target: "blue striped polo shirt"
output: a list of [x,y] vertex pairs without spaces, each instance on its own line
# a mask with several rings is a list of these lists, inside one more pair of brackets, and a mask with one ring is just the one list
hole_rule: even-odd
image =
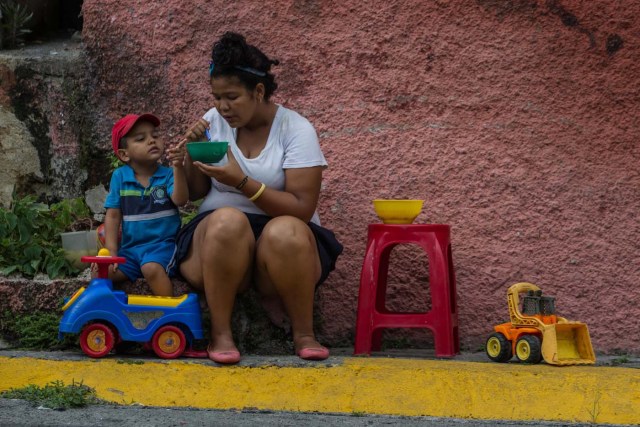
[[122,218],[122,240],[119,248],[131,248],[137,246],[164,242],[173,243],[181,224],[179,211],[170,198],[173,192],[173,172],[171,168],[160,165],[150,180],[149,186],[145,188],[136,179],[133,169],[129,165],[124,165],[113,172],[110,185],[110,190],[105,203],[105,208],[117,208],[121,210]]

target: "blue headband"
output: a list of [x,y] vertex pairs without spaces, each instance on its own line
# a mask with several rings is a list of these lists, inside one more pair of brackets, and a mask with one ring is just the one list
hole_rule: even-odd
[[[260,71],[254,68],[248,67],[238,66],[234,66],[235,69],[253,74],[260,77],[264,77],[267,75],[266,72]],[[210,62],[209,69],[209,73],[210,77],[212,76],[214,69],[214,64],[211,60]]]

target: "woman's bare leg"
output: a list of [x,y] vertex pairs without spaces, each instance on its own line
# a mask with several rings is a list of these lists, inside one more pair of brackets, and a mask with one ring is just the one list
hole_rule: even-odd
[[256,280],[258,289],[265,299],[280,297],[290,318],[295,348],[297,353],[302,349],[319,348],[323,347],[316,341],[313,329],[313,310],[315,286],[321,275],[321,267],[315,239],[308,225],[295,217],[283,216],[272,219],[266,226],[257,244],[256,255],[256,265],[257,271]]
[[221,352],[238,351],[232,337],[231,324],[231,317],[236,296],[239,290],[247,286],[252,266],[255,243],[254,237],[246,215],[237,209],[229,208],[221,208],[212,213],[200,222],[196,228],[191,246],[190,252],[180,266],[181,273],[186,280],[195,287],[204,290],[211,317],[211,340],[209,348],[211,352]]

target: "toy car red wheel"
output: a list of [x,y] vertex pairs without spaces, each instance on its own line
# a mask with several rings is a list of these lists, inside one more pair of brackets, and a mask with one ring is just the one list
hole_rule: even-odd
[[540,338],[534,335],[525,335],[517,340],[515,350],[517,358],[522,362],[536,364],[540,362],[542,357],[541,352],[541,342]]
[[152,340],[152,347],[157,356],[164,359],[174,359],[180,356],[184,351],[186,347],[186,338],[182,330],[178,327],[171,325],[167,325],[158,329],[154,334]]
[[508,362],[512,357],[512,348],[511,344],[507,338],[501,333],[496,332],[490,335],[486,343],[485,348],[487,356],[493,361],[501,363]]
[[108,354],[112,349],[116,340],[116,335],[110,327],[102,323],[93,323],[84,327],[80,336],[80,344],[82,351],[90,357],[95,358],[101,358]]

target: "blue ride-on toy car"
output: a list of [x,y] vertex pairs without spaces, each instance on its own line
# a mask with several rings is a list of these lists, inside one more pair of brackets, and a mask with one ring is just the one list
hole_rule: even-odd
[[114,290],[112,282],[108,277],[108,268],[110,264],[124,263],[125,259],[121,257],[111,257],[107,249],[101,249],[98,256],[85,256],[81,258],[83,262],[98,264],[98,277],[91,280],[88,287],[80,287],[62,308],[64,313],[60,323],[58,338],[61,339],[65,333],[80,333],[80,345],[83,352],[93,358],[103,357],[110,353],[114,346],[124,341],[143,343],[151,348],[162,359],[172,359],[180,356],[203,357],[191,350],[194,339],[203,339],[201,315],[197,294],[192,293],[177,297],[169,297],[134,295],[128,295],[121,291]]

